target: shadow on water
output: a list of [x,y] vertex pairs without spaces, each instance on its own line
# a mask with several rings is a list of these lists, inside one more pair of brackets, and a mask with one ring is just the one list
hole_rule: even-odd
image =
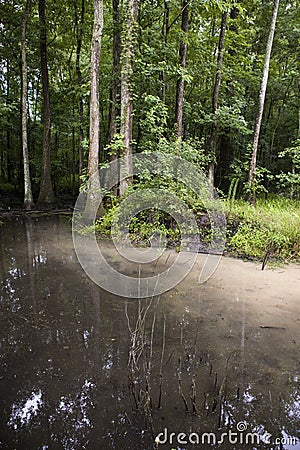
[[1,398],[0,449],[103,449],[132,450],[156,448],[154,437],[161,432],[158,448],[181,449],[208,448],[239,449],[299,449],[300,430],[299,355],[299,334],[292,343],[285,339],[284,329],[275,328],[266,329],[246,328],[248,310],[242,302],[239,313],[228,312],[225,305],[210,298],[199,301],[187,293],[184,285],[158,298],[127,301],[103,291],[90,281],[78,264],[72,243],[70,222],[63,217],[7,221],[0,228],[0,260],[1,282],[0,307],[0,394]]

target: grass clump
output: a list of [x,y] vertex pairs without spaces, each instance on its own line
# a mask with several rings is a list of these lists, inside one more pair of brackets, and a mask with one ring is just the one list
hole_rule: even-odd
[[237,200],[233,202],[226,202],[225,207],[228,223],[228,250],[235,255],[257,258],[263,258],[267,251],[272,256],[284,260],[299,259],[300,253],[300,202],[296,200],[292,201],[278,196],[266,199],[259,199],[255,207],[244,200]]
[[[287,262],[291,260],[300,261],[300,201],[292,200],[277,196],[266,199],[258,199],[255,207],[244,200],[223,200],[227,223],[227,253],[232,256],[261,260],[268,256],[271,260]],[[181,234],[175,220],[168,214],[160,210],[150,209],[139,212],[136,216],[131,218],[128,230],[132,243],[139,246],[148,246],[154,236],[157,240],[165,235],[167,247],[177,248],[181,241]],[[95,224],[96,235],[111,237],[111,227],[118,214],[119,199],[115,200],[106,206],[105,213]],[[189,203],[189,207],[194,212],[198,226],[203,249],[206,248],[211,239],[211,229],[210,225],[203,224],[203,218],[209,220],[202,204],[197,205]],[[194,230],[190,230],[190,234],[194,234]]]

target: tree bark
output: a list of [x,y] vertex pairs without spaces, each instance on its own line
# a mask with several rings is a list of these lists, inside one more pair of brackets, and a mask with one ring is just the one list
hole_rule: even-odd
[[226,28],[228,12],[226,10],[222,15],[220,31],[218,44],[217,67],[213,92],[212,103],[213,122],[212,126],[211,137],[211,160],[209,164],[209,168],[208,173],[210,185],[213,187],[214,185],[214,180],[215,166],[217,146],[217,120],[218,106],[219,94],[221,83],[222,72],[224,55],[224,44],[226,32]]
[[47,56],[47,34],[46,29],[45,0],[39,0],[38,7],[40,30],[40,55],[42,79],[43,101],[43,146],[42,159],[41,176],[40,191],[38,200],[38,204],[42,206],[54,204],[55,200],[51,179],[50,155],[51,133],[51,114],[50,101],[49,80]]
[[[120,15],[120,0],[112,0],[113,10],[113,56],[112,79],[112,86],[110,92],[109,126],[108,135],[108,142],[111,143],[116,135],[120,130],[120,126],[119,122],[120,116],[120,107],[119,103],[120,95],[120,68],[121,46]],[[116,151],[116,154],[110,154],[110,160],[112,161],[116,160],[119,155]],[[118,194],[118,185],[113,187],[112,191],[115,196],[119,195]]]
[[97,175],[99,163],[99,144],[100,124],[99,101],[100,58],[102,36],[103,30],[103,0],[94,0],[94,20],[91,45],[91,55],[90,84],[90,117],[88,171],[88,178],[89,176],[87,199],[84,214],[84,220],[88,223],[93,220],[93,212],[97,207],[97,202],[100,186],[99,178]]
[[[175,117],[176,129],[178,138],[182,138],[183,134],[183,113],[184,91],[184,79],[182,75],[181,75],[177,82],[176,91]],[[181,29],[185,36],[186,37],[188,32],[188,0],[183,0],[182,7],[182,18]],[[181,41],[179,51],[180,67],[182,71],[186,68],[187,48],[187,44],[186,39]]]
[[269,72],[269,68],[272,48],[276,24],[278,12],[279,4],[279,0],[275,0],[273,10],[272,17],[267,45],[266,50],[263,70],[263,74],[259,96],[258,105],[258,111],[255,126],[253,140],[253,146],[252,155],[250,163],[249,177],[248,179],[250,187],[252,190],[249,200],[253,203],[255,203],[255,193],[253,189],[255,178],[255,173],[256,167],[258,146],[261,126],[264,108],[266,91],[267,87]]
[[26,28],[31,8],[31,0],[27,0],[23,16],[22,26],[21,41],[22,80],[21,110],[22,116],[22,145],[23,157],[24,179],[24,208],[29,211],[33,205],[33,200],[31,184],[29,162],[28,146],[27,125],[27,97],[28,93],[27,70],[26,43]]
[[78,17],[77,8],[77,2],[78,1],[74,0],[75,22],[76,38],[77,42],[76,49],[76,68],[77,80],[80,92],[79,97],[79,166],[78,170],[79,174],[79,180],[80,186],[82,183],[81,177],[84,165],[84,150],[83,146],[84,138],[84,115],[83,96],[81,90],[83,82],[83,79],[80,65],[82,44],[83,32],[84,21],[85,7],[85,0],[82,0],[81,3],[80,20]]
[[[164,0],[164,10],[163,19],[162,34],[162,38],[164,42],[165,51],[168,43],[169,25],[169,20],[170,10],[168,2],[168,0]],[[165,74],[165,70],[163,69],[160,74],[161,82],[162,83],[161,90],[161,98],[163,103],[165,104],[166,100],[166,85]],[[166,50],[164,53],[164,60],[166,60]]]
[[[120,73],[120,65],[121,43],[121,37],[119,19],[119,10],[120,0],[113,0],[113,25],[114,29],[113,40],[113,65],[112,82],[112,86],[110,94],[110,100],[109,123],[109,136],[108,141],[111,142],[118,130],[117,126],[118,110],[119,85]],[[115,157],[118,155],[114,155]]]
[[121,89],[121,122],[120,133],[123,138],[123,156],[127,157],[125,165],[120,166],[121,176],[127,177],[120,181],[120,196],[124,195],[125,191],[132,182],[132,134],[133,92],[133,68],[135,51],[136,29],[136,25],[138,9],[138,0],[124,0],[123,5],[123,10],[127,17],[126,24],[126,28],[123,34],[122,50]]
[[[230,181],[228,175],[230,172],[230,166],[234,157],[234,150],[232,147],[232,141],[230,137],[228,128],[226,128],[218,140],[219,149],[223,149],[219,155],[219,158],[216,164],[217,166],[217,170],[215,176],[215,183],[217,183],[221,190],[227,192],[230,185]],[[237,19],[239,15],[239,10],[235,3],[230,11],[229,15],[230,19],[230,23],[228,29],[237,36],[239,32],[237,24]],[[233,98],[235,95],[235,85],[236,77],[234,76],[230,79],[226,79],[225,94],[225,98]],[[234,46],[228,49],[228,53],[233,60],[237,55],[237,50]],[[240,3],[240,0],[238,0],[236,3]],[[217,176],[217,182],[216,179],[216,174]]]

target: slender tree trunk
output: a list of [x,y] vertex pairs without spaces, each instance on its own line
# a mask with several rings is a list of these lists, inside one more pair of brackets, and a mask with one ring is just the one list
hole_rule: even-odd
[[79,101],[79,183],[82,183],[81,177],[84,165],[84,150],[83,146],[84,138],[84,112],[83,97],[81,91],[83,80],[80,64],[81,56],[82,43],[83,33],[84,20],[85,8],[85,0],[81,0],[81,6],[80,19],[78,18],[77,9],[77,2],[78,1],[74,0],[75,21],[76,37],[77,41],[76,52],[76,71],[78,84],[80,92]]
[[224,45],[228,12],[226,10],[222,15],[220,31],[218,44],[217,67],[213,92],[212,105],[213,118],[213,122],[211,136],[211,160],[209,164],[209,169],[208,174],[211,187],[214,186],[214,180],[215,166],[217,146],[217,120],[218,106],[219,94],[221,83],[222,72],[224,55]]
[[[109,134],[108,141],[111,142],[118,131],[117,123],[118,113],[118,104],[119,90],[120,68],[121,41],[120,25],[119,20],[119,8],[120,0],[113,0],[113,25],[114,29],[113,40],[113,65],[112,82],[112,86],[110,94],[110,100],[109,123]],[[113,159],[118,156],[117,155],[113,155]]]
[[[73,124],[72,129],[72,159],[71,170],[72,190],[72,195],[75,195],[75,188],[76,180],[75,176],[76,170],[75,165],[76,167],[75,160],[75,156],[76,138],[75,127]],[[73,100],[72,111],[73,117],[75,117],[75,110],[74,97]]]
[[[218,139],[218,145],[221,150],[219,154],[219,158],[216,164],[217,166],[217,181],[214,182],[224,191],[228,191],[230,185],[230,181],[227,176],[230,172],[230,166],[235,156],[232,144],[232,140],[229,133],[230,129],[226,128]],[[236,4],[241,2],[238,0],[234,4],[229,13],[230,21],[228,29],[233,35],[234,33],[237,37],[239,33],[237,22],[239,15],[239,9]],[[231,78],[226,80],[225,91],[225,98],[233,98],[235,95],[236,77],[234,74]],[[233,61],[238,55],[238,49],[232,46],[227,51]]]
[[43,205],[47,205],[54,204],[55,200],[51,179],[50,154],[51,132],[51,112],[50,103],[49,80],[47,56],[47,38],[46,27],[45,4],[45,0],[39,0],[38,6],[40,29],[40,50],[41,68],[42,78],[43,100],[43,148],[42,159],[40,193],[39,192],[38,204]]
[[132,180],[132,134],[133,92],[133,69],[135,49],[136,31],[136,25],[138,9],[138,0],[124,0],[123,5],[123,11],[127,17],[126,23],[126,27],[123,33],[122,52],[121,86],[121,122],[120,133],[123,138],[123,156],[127,157],[125,166],[120,168],[121,172],[121,177],[125,176],[126,178],[120,182],[120,194],[122,197]]
[[[170,12],[168,0],[164,0],[164,13],[163,18],[162,35],[164,43],[165,49],[165,51],[168,43],[169,25],[169,14]],[[160,74],[161,81],[162,85],[161,90],[161,98],[163,103],[165,104],[166,100],[166,87],[165,72],[163,69]],[[164,58],[166,61],[166,52],[164,52]]]
[[[108,142],[111,143],[116,135],[120,130],[119,128],[120,126],[119,122],[120,118],[119,97],[120,99],[120,68],[121,46],[120,15],[120,0],[112,0],[113,8],[113,52],[112,85],[110,93],[109,127],[108,134]],[[111,154],[110,157],[111,161],[116,160],[120,156],[116,153],[117,154]],[[117,185],[113,187],[113,193],[116,197],[118,194],[118,187]]]
[[100,58],[102,36],[103,30],[103,0],[94,0],[94,21],[91,45],[91,58],[90,81],[90,125],[89,146],[88,169],[89,184],[88,187],[87,199],[84,214],[84,218],[87,223],[93,220],[93,212],[97,206],[96,204],[100,187],[99,179],[97,175],[99,163],[99,144],[100,124],[99,101]]
[[[182,138],[183,132],[183,113],[184,91],[184,79],[181,75],[177,82],[176,91],[175,117],[176,129],[178,138]],[[183,0],[182,7],[182,19],[181,28],[186,37],[187,36],[188,30],[188,0]],[[179,50],[180,66],[181,69],[184,70],[186,66],[187,50],[187,38],[181,41]]]
[[262,120],[264,108],[266,91],[267,87],[269,72],[269,68],[272,48],[277,18],[279,5],[279,0],[275,0],[269,34],[266,50],[263,70],[263,74],[259,96],[258,105],[258,111],[255,126],[253,140],[253,144],[252,157],[250,163],[249,177],[248,179],[252,192],[249,199],[252,203],[255,203],[255,193],[253,189],[257,157],[257,153]]
[[27,129],[27,92],[28,88],[27,77],[27,69],[26,46],[26,28],[31,7],[31,0],[27,0],[23,16],[22,26],[21,43],[22,76],[22,93],[21,97],[22,111],[22,144],[23,156],[24,178],[24,208],[28,210],[32,208],[33,204],[33,199],[31,185],[29,162],[28,146]]

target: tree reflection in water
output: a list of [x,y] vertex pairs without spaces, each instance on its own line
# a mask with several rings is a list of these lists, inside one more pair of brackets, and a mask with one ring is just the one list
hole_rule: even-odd
[[[206,314],[213,305],[207,300],[193,310],[192,299],[185,307],[183,294],[179,308],[173,298],[180,294],[175,290],[159,298],[137,301],[117,298],[101,290],[88,280],[78,263],[73,249],[69,221],[58,217],[50,218],[6,221],[0,229],[0,253],[1,286],[0,309],[1,333],[1,367],[0,384],[1,404],[0,447],[22,449],[40,448],[137,450],[153,448],[154,436],[166,427],[171,432],[220,432],[236,428],[237,421],[246,421],[248,431],[260,433],[262,438],[266,431],[276,437],[300,437],[299,348],[285,350],[284,343],[275,350],[269,348],[265,333],[245,325],[245,305],[241,304],[241,315],[232,326],[229,334],[216,317],[226,315],[220,304],[217,316]],[[256,447],[262,449],[281,448],[262,442]],[[234,449],[233,444],[221,448]],[[183,448],[195,448],[191,444]]]

